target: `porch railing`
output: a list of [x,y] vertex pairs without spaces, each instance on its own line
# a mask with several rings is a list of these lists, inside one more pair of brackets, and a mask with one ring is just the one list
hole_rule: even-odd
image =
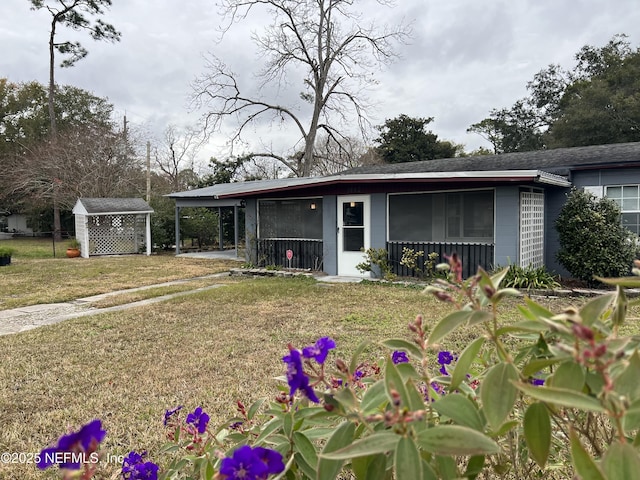
[[446,263],[445,255],[450,255],[456,251],[461,260],[463,269],[463,277],[468,278],[476,273],[478,266],[482,266],[484,269],[489,271],[493,266],[494,258],[494,244],[486,243],[436,242],[387,242],[387,249],[389,262],[392,268],[393,273],[400,276],[415,276],[416,272],[400,264],[403,254],[403,248],[407,248],[412,249],[416,252],[423,251],[425,254],[417,259],[417,265],[419,270],[423,270],[427,255],[432,252],[436,252],[438,256],[436,263]]
[[[293,239],[258,239],[257,244],[257,257],[259,266],[274,265],[290,268],[309,269],[316,271],[322,269],[323,259],[323,242],[319,240]],[[293,255],[290,261],[287,257],[287,250],[291,250]]]

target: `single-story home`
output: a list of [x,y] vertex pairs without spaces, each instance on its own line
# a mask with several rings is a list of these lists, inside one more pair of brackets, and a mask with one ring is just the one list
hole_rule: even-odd
[[479,264],[487,269],[510,264],[545,266],[551,271],[566,275],[566,271],[557,263],[558,238],[554,223],[571,187],[582,187],[599,197],[608,196],[621,206],[623,224],[640,234],[640,143],[625,143],[483,156],[476,156],[360,167],[329,176],[255,181],[225,184],[170,194],[176,202],[176,231],[179,232],[180,209],[186,207],[229,207],[245,209],[245,232],[247,260],[255,264],[269,264],[318,269],[332,275],[363,275],[356,267],[364,258],[363,250],[385,248],[396,274],[411,274],[400,265],[403,247],[440,254],[439,262],[455,251],[462,257],[466,276],[474,273]]

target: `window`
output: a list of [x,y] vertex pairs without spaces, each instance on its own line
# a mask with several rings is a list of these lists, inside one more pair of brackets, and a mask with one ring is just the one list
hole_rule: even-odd
[[610,186],[606,187],[606,197],[616,202],[622,211],[621,220],[621,224],[640,236],[640,185],[625,185],[623,186]]
[[318,198],[311,199],[258,200],[258,221],[259,235],[260,239],[307,239],[322,240],[322,199]]
[[421,194],[398,194],[389,196],[389,241],[439,242],[448,241],[479,242],[493,241],[494,229],[494,194],[492,190],[479,191]]

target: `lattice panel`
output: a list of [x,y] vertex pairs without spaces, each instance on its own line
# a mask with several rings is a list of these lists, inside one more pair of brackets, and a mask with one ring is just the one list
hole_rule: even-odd
[[536,268],[540,267],[544,265],[544,193],[521,192],[520,197],[520,259],[519,264],[524,267],[529,266]]
[[138,253],[141,247],[144,243],[145,233],[145,218],[141,215],[102,215],[100,216],[90,216],[88,222],[90,255],[127,254]]

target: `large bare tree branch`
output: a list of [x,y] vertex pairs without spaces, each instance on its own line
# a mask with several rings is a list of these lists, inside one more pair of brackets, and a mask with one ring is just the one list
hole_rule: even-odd
[[[234,133],[230,141],[232,146],[243,141],[251,126],[256,128],[264,119],[278,120],[285,129],[291,123],[299,136],[287,153],[270,152],[270,158],[278,158],[298,176],[312,175],[316,158],[315,147],[317,133],[321,125],[329,125],[336,131],[355,121],[364,136],[368,123],[366,92],[374,82],[371,73],[372,69],[392,61],[396,56],[393,50],[394,43],[407,41],[410,32],[407,26],[401,25],[392,28],[364,25],[354,7],[356,0],[221,0],[225,22],[223,30],[226,34],[237,23],[252,15],[269,16],[272,22],[260,33],[254,33],[252,37],[264,62],[261,69],[255,72],[257,89],[252,90],[218,58],[212,55],[205,74],[194,81],[194,105],[207,111],[204,115],[205,128],[215,130],[234,121]],[[266,87],[274,85],[281,89],[294,73],[304,72],[303,90],[298,97],[288,97],[286,106],[265,98]],[[300,160],[293,162],[289,160],[297,154],[296,143],[304,146]],[[390,6],[391,2],[380,0],[379,5]]]

